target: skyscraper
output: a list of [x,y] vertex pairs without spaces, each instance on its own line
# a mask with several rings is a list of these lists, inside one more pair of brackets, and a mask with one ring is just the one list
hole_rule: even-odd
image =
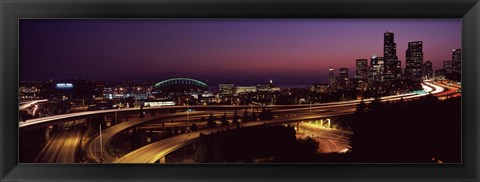
[[339,71],[339,79],[342,81],[348,81],[349,77],[348,72],[348,68],[340,68]]
[[340,68],[339,71],[339,76],[338,78],[339,80],[337,84],[337,89],[341,90],[345,90],[350,89],[353,85],[350,81],[349,79],[348,68]]
[[454,72],[453,67],[453,61],[444,61],[443,64],[443,69],[445,70],[446,74],[450,74]]
[[461,49],[455,49],[453,50],[452,51],[452,66],[453,72],[458,73],[462,72],[461,71],[461,60],[462,58],[461,53]]
[[398,58],[396,54],[396,44],[394,41],[394,33],[388,31],[384,33],[384,81],[393,81],[398,79],[398,76],[400,72],[397,68],[398,68],[399,64]]
[[461,53],[461,49],[455,49],[453,50],[452,51],[452,61],[461,61],[462,58]]
[[431,79],[433,76],[433,66],[431,61],[426,61],[423,65],[423,71],[422,76],[428,78],[426,79]]
[[356,70],[355,79],[359,80],[363,80],[368,78],[368,60],[366,59],[357,59],[356,62]]
[[415,42],[410,42],[408,43],[408,47],[406,51],[406,74],[408,79],[415,81],[421,81],[422,79],[422,75],[423,55],[423,42],[421,41],[413,41]]
[[334,78],[334,76],[333,71],[334,71],[332,66],[330,66],[329,71],[329,78]]
[[363,91],[367,90],[368,86],[367,82],[369,74],[368,60],[366,59],[357,59],[356,62],[356,72],[355,77],[356,89],[362,91]]
[[374,54],[371,59],[370,75],[369,77],[371,82],[383,82],[384,78],[383,73],[384,75],[384,58],[382,57],[376,57],[376,55]]
[[330,66],[329,69],[329,85],[330,91],[335,91],[336,89],[336,79],[334,77],[334,70],[332,66]]

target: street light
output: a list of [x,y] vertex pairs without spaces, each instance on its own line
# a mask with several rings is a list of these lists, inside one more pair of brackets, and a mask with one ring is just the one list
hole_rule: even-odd
[[331,128],[331,121],[328,117],[327,122],[328,120],[328,128]]
[[101,152],[100,161],[103,162],[103,149],[102,138],[102,134],[101,123],[99,126],[99,130],[100,136],[99,134],[100,138],[100,150]]
[[188,100],[190,99],[187,99],[187,124],[189,121],[189,103]]
[[185,139],[184,142],[184,146],[185,144],[184,149],[184,160],[188,159],[187,158],[186,151],[186,146],[187,148],[186,143],[187,138],[191,135],[189,134],[188,134]]

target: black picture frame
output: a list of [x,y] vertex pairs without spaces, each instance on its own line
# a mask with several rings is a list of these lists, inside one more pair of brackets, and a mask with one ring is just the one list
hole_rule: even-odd
[[[182,181],[364,181],[479,181],[480,172],[479,167],[479,97],[480,25],[480,4],[478,0],[302,0],[298,1],[262,0],[197,0],[145,0],[141,1],[127,0],[98,1],[90,0],[40,0],[36,1],[26,0],[0,0],[0,19],[0,41],[0,89],[0,180],[6,181]],[[192,165],[180,164],[170,165],[128,164],[124,165],[102,164],[18,164],[18,116],[18,18],[462,18],[462,95],[462,164],[433,165],[397,164],[196,164]]]

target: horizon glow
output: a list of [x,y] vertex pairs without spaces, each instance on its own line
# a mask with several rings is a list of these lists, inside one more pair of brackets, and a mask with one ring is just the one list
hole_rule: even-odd
[[339,68],[344,67],[349,68],[349,76],[353,77],[356,59],[370,59],[374,53],[379,57],[383,57],[383,32],[388,31],[394,32],[397,46],[397,56],[405,69],[405,52],[409,41],[423,41],[424,62],[428,60],[432,61],[434,69],[441,69],[443,61],[451,60],[451,50],[461,48],[461,19],[83,19],[21,19],[19,36],[20,52],[20,80],[36,80],[80,78],[99,81],[158,81],[174,77],[187,77],[211,83],[267,83],[270,79],[275,83],[323,83],[328,77],[328,69],[331,64],[337,77]]

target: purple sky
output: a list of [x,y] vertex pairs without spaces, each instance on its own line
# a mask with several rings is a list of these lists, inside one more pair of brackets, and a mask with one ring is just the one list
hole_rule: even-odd
[[20,80],[38,80],[66,78],[83,78],[92,80],[131,81],[158,81],[172,77],[188,77],[212,83],[226,82],[241,83],[251,83],[266,82],[271,78],[276,83],[315,83],[326,82],[328,66],[333,65],[337,74],[340,67],[350,68],[352,77],[356,58],[370,58],[374,52],[378,56],[383,56],[383,32],[388,31],[394,32],[397,45],[397,55],[405,67],[405,53],[408,41],[423,41],[424,61],[431,60],[435,69],[442,68],[442,61],[451,59],[451,49],[461,48],[461,19],[455,19],[236,19],[135,19],[45,20],[20,20]]

